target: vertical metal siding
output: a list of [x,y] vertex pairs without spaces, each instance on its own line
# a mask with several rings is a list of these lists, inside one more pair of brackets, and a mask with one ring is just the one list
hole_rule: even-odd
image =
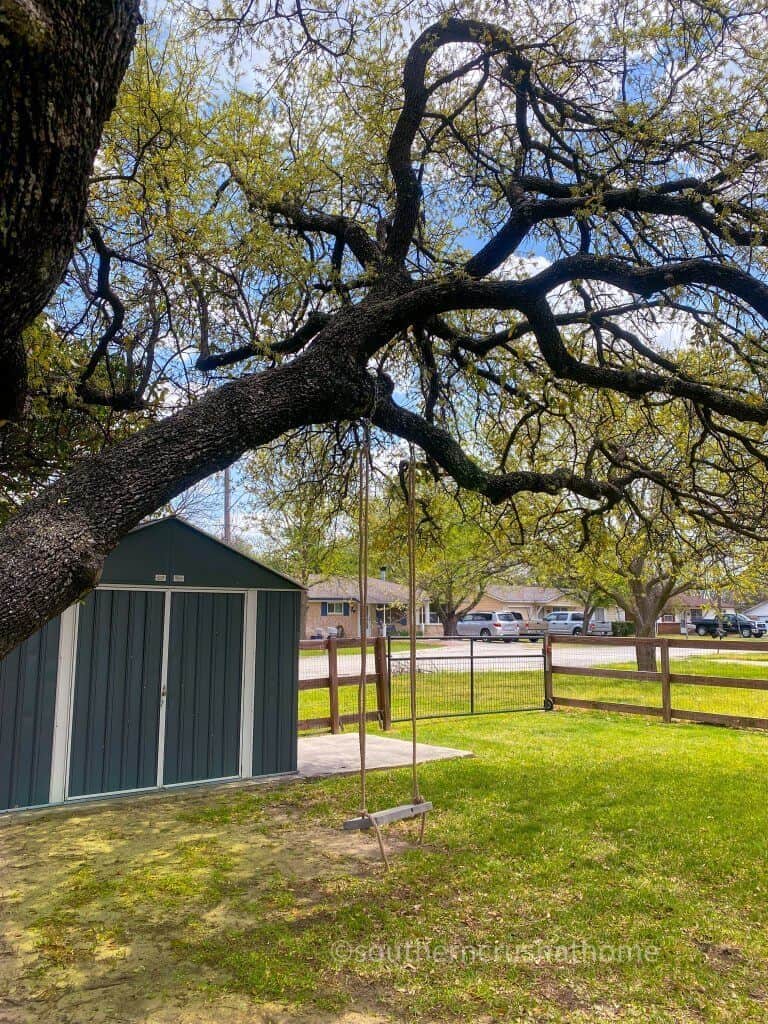
[[242,594],[174,593],[171,600],[170,642],[168,670],[164,773],[164,783],[169,784],[235,776],[239,775],[240,717],[244,599]]
[[260,591],[258,596],[255,693],[253,774],[257,775],[296,771],[297,750],[298,674],[298,661],[301,593]]
[[163,593],[143,591],[95,591],[83,602],[79,617],[68,796],[77,796],[149,787],[156,784],[163,625]]
[[0,661],[0,809],[29,806],[47,803],[49,794],[60,623],[57,617]]

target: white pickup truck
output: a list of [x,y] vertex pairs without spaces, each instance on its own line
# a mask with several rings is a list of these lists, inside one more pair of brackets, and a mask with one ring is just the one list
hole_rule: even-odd
[[[550,635],[572,635],[576,636],[584,634],[584,617],[581,611],[553,611],[544,617],[544,622]],[[593,617],[589,623],[586,633],[592,636],[612,636],[612,624],[607,621],[596,621]]]

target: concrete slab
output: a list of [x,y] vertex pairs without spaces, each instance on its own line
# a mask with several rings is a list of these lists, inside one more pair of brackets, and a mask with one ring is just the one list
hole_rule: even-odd
[[[298,771],[300,776],[311,778],[360,772],[359,742],[357,732],[338,735],[328,734],[298,738]],[[410,766],[412,751],[410,741],[369,734],[366,749],[366,763],[368,769],[383,769]],[[422,743],[417,743],[417,763],[475,756],[473,752]]]

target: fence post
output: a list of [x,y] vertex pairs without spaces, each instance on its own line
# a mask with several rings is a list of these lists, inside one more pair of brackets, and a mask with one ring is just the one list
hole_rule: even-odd
[[474,715],[475,711],[475,693],[474,650],[474,638],[470,638],[470,714]]
[[374,640],[375,669],[378,710],[382,727],[385,731],[391,729],[391,710],[386,645],[388,640],[383,636],[377,636]]
[[543,641],[544,681],[544,704],[545,710],[552,710],[554,706],[553,679],[552,668],[552,644],[550,635],[546,632]]
[[336,637],[328,636],[327,643],[329,686],[331,733],[336,734],[341,732],[339,709],[339,694],[337,648],[337,641]]
[[659,642],[660,646],[660,656],[663,722],[668,723],[672,721],[671,710],[670,660],[669,655],[669,639],[666,637],[662,637]]

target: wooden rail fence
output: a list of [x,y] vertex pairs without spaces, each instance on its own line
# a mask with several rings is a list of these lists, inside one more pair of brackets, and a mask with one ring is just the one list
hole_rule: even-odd
[[[340,675],[338,669],[338,650],[352,648],[360,651],[360,640],[354,638],[340,639],[329,637],[324,640],[300,642],[300,651],[327,651],[328,665],[328,675],[299,679],[299,691],[318,690],[327,690],[329,699],[329,716],[298,720],[298,730],[319,729],[328,729],[335,734],[340,733],[345,725],[358,724],[358,713],[340,714],[339,699],[339,688],[359,685],[360,674]],[[387,670],[386,639],[381,636],[368,640],[367,665],[372,664],[374,671],[366,673],[367,683],[376,685],[376,710],[368,711],[365,720],[378,722],[385,731],[391,728],[391,717],[390,698]]]
[[[731,688],[768,691],[768,678],[762,679],[673,672],[670,668],[670,650],[706,651],[716,657],[718,652],[759,651],[768,655],[768,642],[736,640],[719,644],[715,641],[681,637],[627,638],[558,636],[546,638],[544,645],[545,698],[549,707],[571,707],[656,716],[667,722],[678,720],[743,728],[768,729],[768,718],[689,710],[674,707],[674,686],[679,685]],[[660,688],[661,706],[577,698],[557,693],[557,676],[600,678],[649,682],[657,682]],[[554,649],[562,643],[571,647],[614,647],[635,650],[639,647],[651,646],[658,651],[658,671],[617,669],[584,665],[570,666],[556,663]],[[764,667],[768,677],[768,661]]]

